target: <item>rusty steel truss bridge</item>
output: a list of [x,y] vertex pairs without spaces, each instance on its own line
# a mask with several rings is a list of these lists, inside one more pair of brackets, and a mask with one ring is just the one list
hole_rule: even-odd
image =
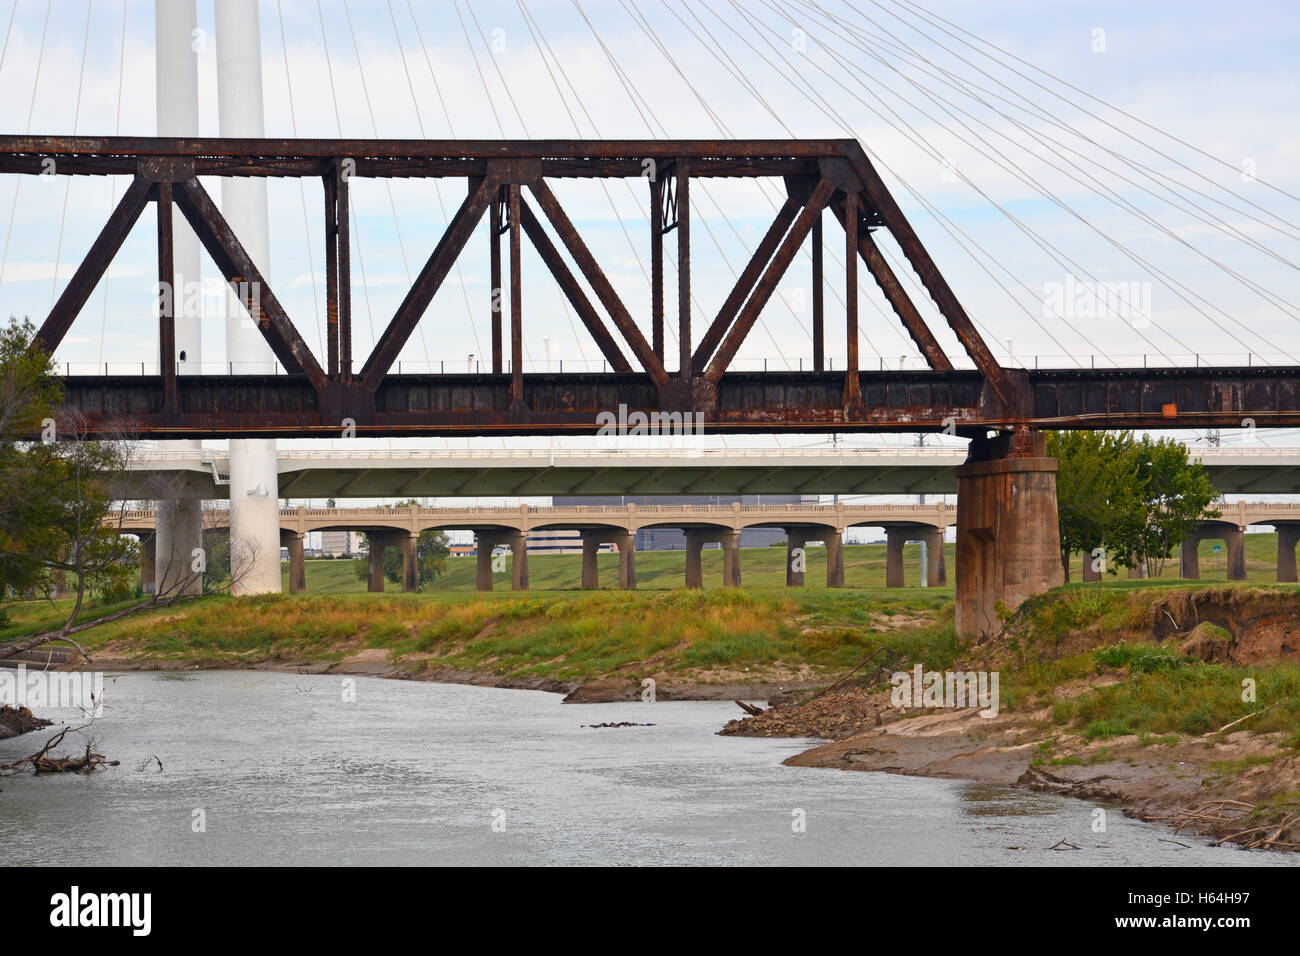
[[[39,329],[33,346],[54,353],[132,228],[151,204],[155,207],[159,282],[173,286],[173,207],[179,209],[287,372],[282,375],[178,375],[174,318],[165,304],[158,309],[158,376],[64,376],[64,410],[87,436],[192,437],[337,437],[346,419],[359,437],[476,434],[592,434],[600,413],[621,406],[663,416],[697,412],[708,429],[721,432],[827,431],[941,431],[972,436],[1009,431],[1020,454],[1032,454],[1030,433],[1039,428],[1184,428],[1300,426],[1300,367],[1013,369],[999,364],[856,140],[629,140],[441,141],[2,136],[0,173],[132,177],[129,186]],[[369,355],[354,360],[348,193],[352,177],[463,179],[466,195]],[[316,356],[202,183],[203,176],[313,178],[323,185],[328,354]],[[703,334],[691,330],[691,182],[716,177],[782,179],[787,198]],[[491,289],[509,288],[509,317],[493,305],[491,371],[438,374],[395,374],[397,358],[422,319],[438,322],[428,307],[485,215],[489,222]],[[573,177],[647,180],[651,259],[650,315],[632,315],[548,183]],[[524,374],[521,244],[525,234],[601,352],[609,371]],[[736,371],[731,364],[800,249],[812,239],[812,342],[807,371]],[[913,372],[859,367],[857,321],[859,260],[877,284],[929,367]],[[844,318],[847,369],[826,369],[821,235],[826,210],[845,241]],[[975,368],[955,369],[876,243],[880,229],[890,234]],[[678,315],[664,315],[664,238],[672,232],[677,259]],[[665,356],[664,322],[677,322],[678,356]]]

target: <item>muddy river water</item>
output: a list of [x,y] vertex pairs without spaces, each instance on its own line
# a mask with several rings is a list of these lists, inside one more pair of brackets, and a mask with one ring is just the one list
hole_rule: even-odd
[[[1064,798],[934,779],[784,767],[781,760],[809,746],[809,741],[717,737],[715,731],[739,712],[733,703],[689,702],[565,705],[553,694],[357,677],[230,671],[108,674],[103,715],[89,724],[96,750],[121,764],[88,776],[19,776],[0,779],[0,843],[7,864],[859,864],[1087,864],[1273,865],[1281,858],[1177,837],[1188,849],[1169,843],[1170,832],[1108,812],[1104,832],[1094,831],[1094,805]],[[0,741],[0,764],[36,751],[50,733]],[[655,725],[594,729],[586,725],[624,721]],[[72,712],[46,711],[44,716],[81,723]],[[1076,851],[1048,849],[1063,839],[1082,848]]]

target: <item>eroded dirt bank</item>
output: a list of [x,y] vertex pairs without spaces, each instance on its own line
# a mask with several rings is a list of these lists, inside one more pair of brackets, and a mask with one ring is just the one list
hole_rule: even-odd
[[[1249,713],[1197,733],[1125,733],[1072,718],[1068,703],[1165,678],[1169,686],[1155,689],[1170,695],[1237,694],[1242,673],[1264,682],[1269,674],[1292,669],[1300,658],[1300,593],[1219,587],[1164,594],[1107,622],[1045,632],[1043,620],[1061,612],[1048,603],[1013,620],[993,642],[968,649],[966,667],[995,669],[1012,682],[1029,668],[1057,667],[1056,675],[1087,668],[1088,674],[1054,681],[1040,693],[1012,690],[1025,704],[985,718],[976,708],[948,709],[895,706],[883,669],[866,682],[874,689],[855,687],[731,721],[720,733],[727,735],[818,737],[829,741],[786,760],[789,765],[951,778],[1055,793],[1095,801],[1171,829],[1245,847],[1284,850],[1300,850],[1300,737],[1294,725],[1295,700],[1289,695],[1242,705]],[[1118,642],[1128,664],[1106,667]],[[1153,690],[1151,708],[1159,708],[1161,699]]]

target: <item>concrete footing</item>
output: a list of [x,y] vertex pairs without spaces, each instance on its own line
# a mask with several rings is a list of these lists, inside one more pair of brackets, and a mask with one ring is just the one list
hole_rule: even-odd
[[999,602],[1010,612],[1026,598],[1062,583],[1056,491],[1056,459],[1036,457],[1002,457],[968,462],[957,470],[958,490],[956,564],[956,630],[959,637],[978,639],[994,634],[1000,629]]

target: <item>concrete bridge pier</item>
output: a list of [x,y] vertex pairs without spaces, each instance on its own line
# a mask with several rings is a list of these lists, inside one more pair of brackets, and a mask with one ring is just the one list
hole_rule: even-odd
[[941,586],[946,583],[946,565],[943,552],[944,532],[936,528],[900,526],[886,528],[887,549],[886,556],[886,587],[905,587],[904,548],[907,542],[924,541],[926,545],[926,586]]
[[826,549],[827,571],[826,587],[845,587],[845,574],[843,558],[843,536],[841,531],[825,531],[824,544]]
[[387,535],[382,532],[368,532],[368,581],[367,588],[368,592],[377,593],[384,591],[383,561]]
[[693,529],[686,529],[686,559],[685,580],[686,588],[703,588],[702,551],[703,544],[717,542],[722,545],[724,563],[723,580],[723,587],[741,587],[739,543],[739,532],[732,530],[720,530],[716,531]]
[[1096,582],[1102,580],[1103,574],[1101,570],[1093,570],[1093,558],[1090,553],[1084,552],[1082,558],[1082,571],[1081,576],[1084,583]]
[[807,533],[787,530],[786,583],[786,587],[805,587],[805,564],[799,570],[795,570],[795,551],[803,548],[803,562],[807,560],[806,547],[810,537]]
[[[306,591],[305,570],[304,535],[292,530],[282,530],[280,534],[280,542],[282,547],[287,547],[289,554],[289,568],[288,585],[289,593],[302,593]],[[373,541],[371,547],[374,547]]]
[[1300,541],[1300,524],[1278,524],[1274,526],[1278,536],[1277,549],[1277,582],[1297,582],[1297,557],[1296,553],[1297,545]]
[[1200,579],[1199,544],[1204,539],[1219,539],[1224,542],[1226,553],[1226,579],[1231,580],[1246,580],[1246,567],[1244,549],[1244,529],[1236,526],[1215,525],[1192,532],[1182,543],[1180,550],[1180,577],[1187,579]]
[[615,541],[619,556],[619,587],[623,589],[637,589],[635,557],[636,553],[634,533],[627,532],[618,534]]
[[528,579],[526,537],[522,532],[476,532],[477,565],[476,570],[476,586],[479,591],[493,591],[493,550],[501,545],[511,549],[511,590],[527,590],[529,585]]
[[141,591],[148,594],[156,592],[156,536],[152,534],[140,534],[140,542],[142,551],[141,570]]
[[636,589],[635,562],[635,535],[629,532],[594,529],[584,529],[580,531],[583,544],[582,561],[582,581],[581,585],[583,589],[599,589],[599,567],[598,563],[599,547],[606,543],[612,543],[617,547],[619,558],[618,585],[619,589]]
[[194,498],[172,498],[158,501],[156,507],[155,559],[155,582],[157,593],[167,596],[202,594],[202,574],[192,570],[195,550],[202,548],[202,500]]
[[401,539],[402,555],[402,583],[404,592],[414,592],[418,590],[419,584],[418,551],[418,533],[408,533]]
[[1045,456],[1045,436],[1024,431],[990,440],[982,435],[972,439],[968,461],[957,470],[958,488],[955,624],[959,637],[979,639],[990,636],[1000,629],[999,604],[1012,611],[1026,598],[1062,583],[1056,489],[1057,460]]

